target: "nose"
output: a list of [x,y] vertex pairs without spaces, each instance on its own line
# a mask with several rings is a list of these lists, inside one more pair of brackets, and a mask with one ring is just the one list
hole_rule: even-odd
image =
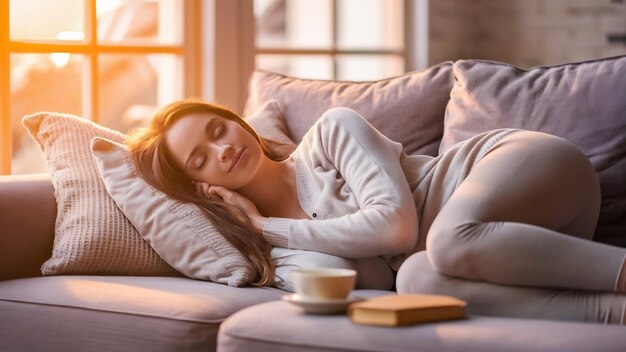
[[222,146],[221,145],[218,156],[219,160],[223,162],[224,161],[228,160],[232,155],[234,151],[234,149],[231,145],[227,144]]

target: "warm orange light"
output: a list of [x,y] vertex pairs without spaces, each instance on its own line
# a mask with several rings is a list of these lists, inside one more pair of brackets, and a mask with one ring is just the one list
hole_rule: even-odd
[[[69,61],[70,57],[70,53],[53,53],[49,55],[51,60],[57,68],[61,68],[67,65]],[[84,39],[84,33],[76,31],[61,31],[56,35],[55,39],[66,40],[78,41]]]
[[61,31],[56,35],[56,39],[65,40],[72,40],[76,41],[80,40],[84,40],[84,34],[83,32],[75,31]]

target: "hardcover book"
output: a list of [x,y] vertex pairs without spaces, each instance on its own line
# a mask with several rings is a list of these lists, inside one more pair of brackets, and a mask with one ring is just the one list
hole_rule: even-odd
[[397,326],[444,320],[461,319],[465,317],[465,310],[466,302],[453,297],[441,295],[413,294],[395,294],[376,297],[368,300],[354,303],[349,306],[348,311],[348,315],[352,322],[360,324],[388,326]]

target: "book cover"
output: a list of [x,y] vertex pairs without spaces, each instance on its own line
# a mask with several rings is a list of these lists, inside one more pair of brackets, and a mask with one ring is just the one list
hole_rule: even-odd
[[438,295],[416,294],[395,294],[376,297],[368,300],[354,303],[349,306],[348,311],[348,315],[352,322],[360,324],[388,326],[395,326],[415,324],[436,321],[456,319],[461,319],[465,317],[465,310],[466,302],[450,296]]

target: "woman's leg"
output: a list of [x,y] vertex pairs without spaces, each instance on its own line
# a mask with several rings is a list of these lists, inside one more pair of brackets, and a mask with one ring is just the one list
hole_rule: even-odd
[[474,280],[503,284],[592,290],[615,291],[619,274],[626,255],[626,249],[590,241],[596,226],[600,200],[597,176],[588,160],[575,146],[560,138],[536,132],[519,132],[505,138],[477,164],[444,206],[429,230],[427,241],[427,252],[434,267],[443,274]]
[[468,314],[525,318],[580,321],[610,324],[626,324],[626,295],[613,293],[513,286],[501,285],[484,282],[473,281],[442,275],[433,268],[429,262],[425,252],[420,252],[411,256],[403,263],[398,272],[396,284],[398,293],[421,293],[450,295],[466,301],[468,305],[466,309]]

